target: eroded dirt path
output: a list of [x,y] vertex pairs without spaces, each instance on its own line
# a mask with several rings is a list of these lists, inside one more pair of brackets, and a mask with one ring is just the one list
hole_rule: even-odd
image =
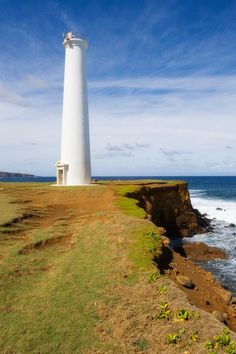
[[3,188],[1,192],[11,196],[14,202],[20,206],[19,215],[1,226],[3,226],[1,244],[7,246],[11,245],[13,241],[23,241],[30,240],[33,232],[37,229],[43,230],[53,226],[59,221],[67,227],[67,232],[72,233],[75,225],[77,232],[80,226],[99,220],[102,222],[107,214],[114,208],[113,203],[114,196],[112,189],[106,189],[102,186],[96,186],[80,189],[72,188],[68,191],[63,188],[60,189],[56,187],[33,186],[27,187],[23,186],[18,188],[13,188],[9,185]]

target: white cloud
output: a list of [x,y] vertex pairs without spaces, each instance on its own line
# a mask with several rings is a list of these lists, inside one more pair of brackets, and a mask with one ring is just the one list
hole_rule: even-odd
[[[236,173],[236,164],[235,157],[227,157],[230,151],[236,148],[235,134],[236,128],[235,116],[236,108],[236,75],[215,75],[214,72],[221,72],[234,58],[233,46],[235,42],[232,34],[223,32],[211,35],[203,31],[201,38],[180,37],[178,26],[169,19],[176,16],[176,7],[160,6],[156,12],[156,2],[147,6],[130,23],[129,18],[120,19],[114,32],[112,19],[103,16],[92,23],[82,15],[80,25],[81,32],[94,26],[88,58],[88,66],[90,78],[89,91],[92,162],[93,175],[187,174]],[[1,169],[10,170],[15,166],[19,166],[18,171],[49,175],[55,174],[54,163],[58,160],[60,151],[60,133],[62,106],[64,52],[61,43],[61,31],[77,28],[73,9],[59,5],[54,1],[50,1],[45,10],[44,22],[47,35],[47,41],[40,31],[34,31],[27,21],[14,26],[7,24],[1,33],[7,33],[11,40],[5,43],[6,47],[1,55],[0,70],[2,81],[0,85],[0,135]],[[119,27],[129,28],[129,32],[119,31]],[[55,20],[61,25],[54,29]],[[154,30],[158,28],[158,38]],[[37,22],[37,13],[33,19]]]
[[[104,81],[90,83],[91,137],[93,151],[103,151],[107,143],[107,136],[112,144],[119,146],[125,141],[132,145],[141,139],[144,144],[150,145],[149,149],[135,153],[135,157],[132,161],[132,166],[127,167],[130,174],[137,175],[146,166],[146,174],[210,174],[223,171],[231,174],[236,173],[235,158],[231,159],[230,163],[218,163],[218,161],[224,161],[227,153],[225,146],[236,147],[235,137],[236,125],[235,119],[236,105],[236,76],[198,78],[190,76],[182,78],[155,78],[146,77],[134,79]],[[93,161],[94,171],[103,171],[102,175],[119,173],[117,166],[123,165],[124,156],[118,161],[108,156],[104,157],[103,169],[100,168],[101,162],[97,162],[95,155]],[[117,90],[110,95],[108,89],[112,87]],[[141,90],[145,88],[141,93],[136,91],[137,88]],[[132,87],[132,91],[124,90]],[[165,90],[165,92],[158,92],[158,90]],[[212,166],[207,163],[213,161]]]
[[[92,169],[94,175],[129,175],[150,175],[218,173],[222,171],[232,174],[236,172],[236,162],[234,157],[227,160],[229,148],[236,148],[235,136],[236,126],[235,120],[236,102],[236,80],[234,76],[199,78],[191,76],[182,78],[154,78],[146,77],[134,79],[91,82],[89,92],[92,159]],[[20,82],[14,83],[6,89],[6,85],[2,84],[0,108],[0,119],[1,123],[0,140],[2,169],[8,169],[12,166],[19,165],[18,170],[48,175],[54,174],[54,163],[59,158],[60,148],[60,134],[62,103],[62,94],[61,83],[53,72],[52,79],[48,77],[49,86],[45,83],[44,78],[33,77],[31,89],[41,86],[39,96],[29,89],[23,94],[25,87],[25,78]],[[111,95],[108,88],[112,86],[114,90]],[[131,91],[124,89],[133,86]],[[157,90],[166,90],[161,93]],[[139,92],[137,88],[144,91]]]

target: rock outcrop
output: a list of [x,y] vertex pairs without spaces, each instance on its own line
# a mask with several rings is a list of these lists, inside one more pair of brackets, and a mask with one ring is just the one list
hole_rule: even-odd
[[180,248],[176,247],[175,246],[175,251],[181,254],[182,256],[187,257],[194,261],[198,261],[205,262],[210,260],[221,259],[227,259],[228,257],[226,253],[222,250],[216,247],[210,246],[202,242],[190,242],[192,243],[187,243],[181,244]]
[[163,227],[166,231],[169,238],[178,237],[188,237],[198,233],[205,232],[209,225],[209,221],[196,210],[192,206],[188,189],[188,184],[185,182],[174,182],[171,184],[152,184],[141,187],[138,191],[129,194],[126,196],[139,200],[138,205],[144,209],[149,216],[151,221],[159,227]]
[[194,285],[192,281],[189,277],[182,275],[177,275],[176,278],[177,282],[181,285],[185,287],[190,289],[194,288]]

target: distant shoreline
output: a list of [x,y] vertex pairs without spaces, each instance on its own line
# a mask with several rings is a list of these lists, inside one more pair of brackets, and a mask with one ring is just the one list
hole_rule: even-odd
[[36,177],[32,174],[26,174],[18,173],[4,172],[0,172],[0,178],[9,178],[13,177],[24,178],[33,178]]

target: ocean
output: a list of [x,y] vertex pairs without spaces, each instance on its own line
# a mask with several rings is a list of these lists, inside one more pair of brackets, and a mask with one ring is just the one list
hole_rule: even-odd
[[[224,287],[230,290],[236,297],[236,225],[236,198],[236,177],[193,177],[177,176],[173,177],[143,176],[133,176],[131,177],[94,177],[97,179],[116,179],[127,179],[131,180],[136,179],[165,179],[184,180],[188,182],[193,207],[198,209],[202,213],[212,220],[213,231],[205,234],[198,235],[185,239],[184,242],[192,242],[201,241],[211,246],[215,246],[225,251],[229,258],[225,260],[217,260],[197,263],[207,270],[212,272],[216,278],[220,280]],[[32,178],[0,178],[0,181],[7,182],[55,182],[55,177],[36,177]]]
[[229,258],[225,260],[217,260],[205,262],[199,262],[200,265],[207,270],[213,273],[215,277],[219,279],[224,287],[228,289],[236,296],[236,177],[190,177],[186,179],[189,183],[191,199],[193,207],[198,209],[202,214],[206,213],[208,218],[212,219],[213,232],[195,236],[187,240],[187,242],[195,242],[197,241],[204,242],[209,245],[217,247],[225,251]]

